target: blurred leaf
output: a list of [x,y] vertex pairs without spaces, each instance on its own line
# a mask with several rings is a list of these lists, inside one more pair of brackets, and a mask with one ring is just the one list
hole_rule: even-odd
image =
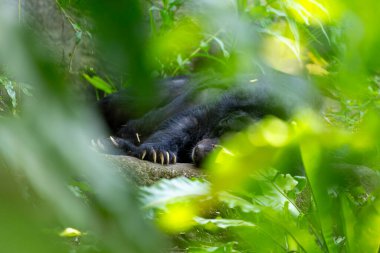
[[324,76],[328,75],[329,73],[326,69],[327,66],[328,68],[328,62],[326,62],[326,60],[321,57],[319,57],[314,54],[310,52],[308,52],[308,56],[310,59],[312,63],[306,64],[305,66],[308,71],[311,75]]
[[109,84],[99,77],[98,76],[94,76],[90,77],[89,75],[85,74],[83,74],[84,78],[91,84],[96,88],[100,90],[105,92],[106,94],[110,94],[116,91],[115,90],[110,84]]
[[15,93],[14,87],[11,81],[7,81],[4,86],[8,94],[12,101],[12,104],[13,108],[16,108],[17,106],[16,91]]
[[277,176],[275,180],[275,184],[286,193],[292,190],[297,186],[298,182],[298,181],[294,179],[291,175],[287,174],[286,175],[282,174],[281,174]]
[[305,24],[310,25],[311,23],[315,23],[320,24],[321,21],[329,21],[330,16],[328,10],[322,4],[317,1],[311,0],[298,0],[296,1],[289,1],[289,6],[292,11],[292,12],[296,19],[297,19],[301,22],[304,22]]
[[[0,1],[0,64],[6,64],[9,75],[18,80],[25,80],[35,86],[35,96],[28,99],[22,108],[22,117],[18,118],[2,119],[0,126],[0,138],[3,145],[0,146],[0,164],[3,169],[3,163],[7,165],[6,170],[2,169],[0,171],[11,171],[16,175],[25,179],[31,192],[38,196],[35,202],[18,206],[7,200],[1,202],[6,211],[2,212],[7,222],[1,222],[6,229],[0,230],[11,235],[12,240],[9,240],[3,250],[7,252],[59,252],[65,249],[54,241],[32,232],[66,224],[91,231],[98,240],[94,240],[100,251],[115,252],[151,252],[162,247],[162,240],[156,231],[142,219],[134,189],[123,181],[100,156],[89,148],[89,136],[100,136],[100,124],[90,111],[83,107],[70,96],[61,70],[49,56],[46,49],[41,47],[43,38],[38,36],[39,42],[26,31],[20,28],[17,20],[12,19],[12,8]],[[74,178],[84,178],[95,191],[91,196],[91,205],[87,205],[73,195],[66,185]],[[43,218],[32,221],[27,214],[33,212],[37,209]],[[143,239],[137,234],[145,234],[150,240]],[[9,177],[0,177],[4,180],[0,185],[4,185]],[[8,230],[18,228],[16,233]],[[20,194],[15,200],[22,199]],[[40,240],[45,240],[44,244],[40,244]],[[15,183],[11,189],[17,188]],[[2,234],[1,238],[7,238]]]
[[195,225],[194,218],[197,214],[198,211],[195,206],[185,202],[183,203],[180,202],[176,203],[167,203],[165,211],[158,213],[157,218],[157,222],[160,228],[169,233],[177,233],[186,231],[190,229]]
[[227,192],[220,192],[218,195],[219,200],[224,202],[227,203],[228,207],[231,208],[235,208],[239,207],[244,212],[253,212],[257,213],[260,212],[260,207],[244,199],[234,195]]
[[215,35],[213,38],[217,43],[220,47],[221,51],[222,49],[223,55],[225,58],[229,58],[230,56],[230,54],[225,48],[223,41],[218,38]]
[[65,228],[59,235],[62,237],[79,237],[83,235],[83,233],[76,229],[68,227],[69,228]]
[[28,96],[32,96],[33,94],[32,95],[31,90],[34,88],[30,85],[25,83],[18,83],[19,86],[23,93]]
[[184,19],[172,29],[167,31],[159,36],[155,37],[151,44],[151,51],[153,59],[158,59],[162,62],[167,63],[171,61],[176,61],[177,56],[181,55],[186,57],[190,55],[195,46],[200,44],[202,37],[201,37],[199,24],[190,19]]
[[149,187],[142,187],[142,200],[146,208],[164,208],[168,203],[175,202],[191,198],[197,197],[204,196],[209,193],[209,183],[205,181],[195,180],[191,180],[187,178],[183,177],[179,177],[171,180],[165,179],[161,180],[155,184]]
[[293,74],[299,74],[302,68],[301,55],[301,50],[299,45],[295,41],[282,36],[271,31],[267,31],[271,36],[266,37],[263,47],[262,54],[264,59],[269,65],[275,69],[286,73]]
[[191,253],[207,253],[211,252],[216,253],[236,253],[241,252],[234,249],[234,246],[238,243],[236,242],[230,242],[224,245],[212,247],[201,247],[203,248],[190,247],[188,252]]
[[319,65],[315,64],[306,64],[306,67],[309,73],[313,75],[320,76],[325,76],[329,74],[329,72],[325,69]]
[[358,214],[358,216],[354,225],[354,235],[349,243],[349,247],[354,251],[358,250],[362,250],[366,252],[377,252],[379,248],[380,242],[380,236],[379,238],[380,230],[380,202],[377,196],[374,201],[367,206],[362,209]]
[[203,225],[213,224],[218,227],[224,229],[230,227],[255,227],[256,225],[252,223],[241,220],[221,219],[206,219],[199,217],[195,217],[194,219],[198,224]]

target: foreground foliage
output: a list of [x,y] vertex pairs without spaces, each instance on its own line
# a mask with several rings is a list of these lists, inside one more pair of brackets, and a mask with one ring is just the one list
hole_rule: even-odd
[[[208,164],[211,182],[190,181],[182,178],[170,181],[164,180],[151,187],[144,189],[144,201],[146,208],[155,210],[159,225],[172,232],[188,230],[193,227],[202,227],[212,235],[223,229],[231,236],[211,242],[202,241],[205,232],[199,232],[197,246],[207,252],[207,248],[220,244],[222,248],[231,248],[222,252],[287,252],[291,251],[300,252],[376,252],[379,246],[377,238],[379,224],[376,218],[379,214],[378,197],[380,175],[376,170],[358,164],[355,158],[366,157],[369,151],[376,149],[377,143],[372,141],[363,143],[364,135],[372,135],[370,129],[354,134],[324,126],[323,121],[309,112],[301,115],[290,124],[274,118],[269,118],[224,143],[223,148],[216,152]],[[292,176],[284,170],[297,166],[299,161],[294,159],[299,148],[305,170],[305,176]],[[220,202],[225,204],[221,209],[223,213],[214,213],[210,211]],[[366,163],[379,164],[376,156]],[[187,242],[189,247],[194,246],[194,239],[190,238]],[[207,219],[198,217],[206,215]]]
[[[0,154],[1,248],[2,252],[147,252],[175,251],[196,252],[378,252],[380,241],[379,170],[379,51],[380,33],[377,27],[379,1],[369,0],[364,7],[359,1],[239,1],[182,1],[174,0],[152,1],[71,1],[61,0],[54,3],[73,30],[74,47],[67,66],[61,67],[44,47],[39,37],[23,26],[20,5],[0,4]],[[67,85],[73,76],[92,87],[97,98],[127,86],[132,87],[133,95],[142,98],[138,108],[148,108],[156,93],[152,79],[184,74],[217,72],[229,77],[241,74],[269,74],[273,69],[291,74],[306,76],[325,97],[325,105],[322,112],[301,111],[289,122],[269,117],[242,132],[226,138],[206,164],[207,180],[185,179],[164,180],[153,186],[137,189],[123,181],[117,172],[99,156],[88,148],[89,138],[101,135],[101,124],[88,108],[74,101],[73,85]],[[85,38],[93,40],[98,58],[107,63],[87,67],[75,74],[72,70],[72,58]],[[88,19],[96,29],[86,25]]]

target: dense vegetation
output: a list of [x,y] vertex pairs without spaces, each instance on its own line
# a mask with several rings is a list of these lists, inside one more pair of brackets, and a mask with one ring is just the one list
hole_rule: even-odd
[[[380,119],[379,115],[380,75],[380,32],[377,26],[380,1],[368,0],[365,4],[354,0],[323,1],[319,0],[197,0],[157,0],[147,1],[129,0],[111,1],[59,0],[51,2],[70,27],[72,46],[66,59],[45,34],[42,26],[29,18],[23,0],[0,3],[0,220],[1,252],[286,252],[378,252],[380,243],[380,182],[379,167]],[[289,122],[270,117],[223,141],[222,147],[212,154],[205,166],[207,180],[181,178],[159,181],[154,186],[136,188],[125,180],[104,158],[89,148],[89,140],[95,136],[101,136],[102,126],[85,100],[89,95],[98,98],[128,86],[141,101],[138,108],[148,108],[156,93],[152,80],[171,76],[216,73],[230,78],[242,74],[268,74],[272,69],[307,78],[324,96],[324,105],[321,111],[300,110]],[[75,65],[83,56],[80,47],[85,46],[95,60]]]

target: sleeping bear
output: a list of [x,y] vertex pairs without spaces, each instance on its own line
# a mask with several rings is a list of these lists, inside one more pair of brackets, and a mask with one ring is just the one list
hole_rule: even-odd
[[121,153],[156,163],[169,164],[180,162],[193,162],[198,166],[207,155],[218,143],[221,137],[228,133],[239,131],[268,115],[272,115],[287,120],[298,108],[313,107],[319,105],[319,97],[311,85],[305,79],[276,72],[268,74],[257,76],[247,75],[229,78],[216,75],[171,78],[158,82],[159,91],[155,100],[150,109],[145,112],[138,112],[136,99],[130,95],[127,89],[108,96],[98,102],[98,107],[110,130],[111,137],[103,141],[101,146],[113,146]]

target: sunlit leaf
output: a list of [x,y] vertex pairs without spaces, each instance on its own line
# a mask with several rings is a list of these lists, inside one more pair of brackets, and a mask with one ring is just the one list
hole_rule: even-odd
[[292,10],[294,15],[298,20],[307,24],[314,23],[318,20],[325,21],[329,21],[330,16],[328,10],[320,2],[313,0],[298,0],[296,1],[292,1],[294,2],[289,1],[289,5]]
[[275,118],[267,118],[261,122],[258,126],[253,127],[252,133],[249,137],[252,143],[256,146],[265,146],[267,145],[277,147],[281,147],[286,145],[290,141],[291,137],[291,131],[288,125],[283,121],[279,119]]
[[303,67],[300,58],[300,53],[301,54],[299,46],[295,42],[290,39],[274,33],[270,32],[273,35],[266,37],[263,43],[263,47],[262,54],[265,61],[271,66],[275,69],[279,70],[286,73],[292,74],[296,74],[300,73]]
[[169,30],[153,39],[154,41],[151,46],[151,50],[153,58],[156,58],[163,62],[167,63],[171,61],[175,61],[179,54],[186,58],[191,54],[192,50],[194,50],[194,45],[199,45],[202,38],[199,33],[200,29],[197,23],[192,20],[188,19],[189,20],[184,19],[177,25],[173,29]]
[[193,227],[195,225],[194,218],[197,214],[197,210],[191,205],[184,203],[175,203],[173,204],[168,204],[163,212],[158,215],[157,220],[158,225],[165,231],[171,233],[176,233],[186,231]]
[[196,197],[204,196],[209,193],[210,186],[208,182],[204,181],[196,180],[191,180],[187,178],[183,177],[172,179],[164,179],[151,186],[142,188],[142,200],[145,207],[150,208],[152,207],[163,208],[168,204],[174,202],[189,199]]
[[216,226],[224,229],[230,227],[255,227],[256,225],[250,222],[247,222],[243,220],[222,219],[206,219],[199,217],[195,217],[194,220],[200,225],[214,224]]
[[106,94],[110,94],[116,90],[109,84],[105,81],[99,77],[98,76],[94,76],[90,77],[89,75],[85,74],[83,74],[84,78],[91,84],[96,88],[100,90],[105,92]]
[[318,76],[325,76],[329,74],[329,72],[321,66],[316,64],[306,64],[306,66],[305,66],[310,74]]
[[308,52],[308,57],[310,58],[311,62],[312,63],[306,64],[306,68],[310,74],[320,76],[324,76],[329,74],[329,73],[326,69],[328,66],[329,65],[327,61],[321,57],[319,57],[314,54],[310,52]]
[[83,235],[84,234],[80,231],[74,228],[73,228],[67,227],[69,228],[65,228],[60,234],[61,237],[79,237]]

